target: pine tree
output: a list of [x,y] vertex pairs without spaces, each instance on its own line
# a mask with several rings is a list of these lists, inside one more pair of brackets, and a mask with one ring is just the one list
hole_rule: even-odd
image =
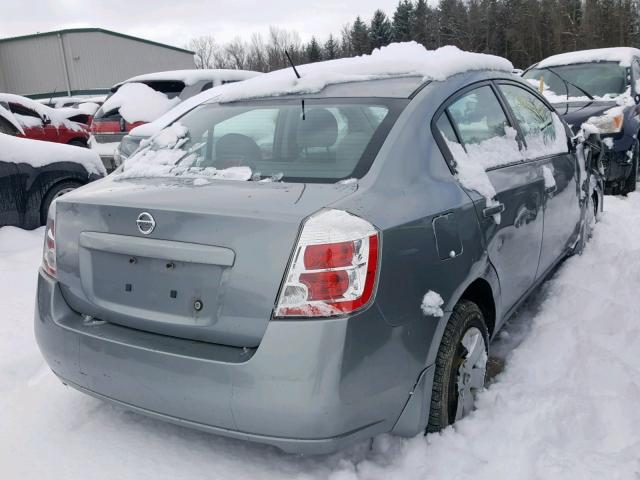
[[327,40],[324,45],[324,53],[323,57],[328,60],[334,59],[338,58],[339,52],[339,46],[337,42],[332,34],[330,34]]
[[306,52],[307,62],[311,63],[320,61],[322,58],[320,46],[316,39],[313,35],[310,41],[305,48]]
[[350,34],[353,53],[356,55],[370,54],[371,48],[369,40],[368,29],[366,25],[359,15],[354,22]]
[[379,9],[374,12],[369,31],[369,36],[371,48],[379,48],[388,45],[392,39],[392,31],[391,24],[385,13]]
[[400,0],[400,1],[394,13],[393,18],[392,33],[393,31],[393,40],[397,42],[403,42],[411,40],[411,25],[414,12],[413,4],[408,0]]
[[415,6],[410,24],[410,37],[414,40],[428,48],[430,47],[430,41],[427,26],[430,9],[426,1],[427,0],[418,0]]

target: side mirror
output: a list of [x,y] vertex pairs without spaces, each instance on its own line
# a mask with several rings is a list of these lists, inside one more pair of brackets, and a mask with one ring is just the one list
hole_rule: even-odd
[[44,125],[48,125],[51,124],[51,119],[45,114],[43,114],[42,117],[42,122]]

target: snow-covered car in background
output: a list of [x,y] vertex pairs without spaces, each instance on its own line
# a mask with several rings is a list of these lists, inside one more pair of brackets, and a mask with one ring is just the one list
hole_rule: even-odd
[[99,106],[103,103],[106,98],[106,95],[95,95],[97,96],[75,97],[71,97],[65,96],[40,99],[37,101],[52,108],[74,108],[83,103],[93,103]]
[[221,88],[220,94],[186,113],[158,134],[106,179],[60,198],[49,212],[35,314],[36,340],[48,364],[64,383],[96,397],[157,418],[236,438],[271,444],[291,452],[326,453],[386,431],[405,436],[443,429],[473,411],[475,395],[484,385],[489,343],[512,313],[565,257],[582,248],[588,234],[592,192],[582,144],[574,146],[571,132],[547,101],[523,80],[511,74],[512,64],[505,59],[445,47],[431,52],[414,42],[391,45],[364,56],[299,66],[300,80],[289,68]]
[[12,117],[21,127],[21,131],[15,134],[22,137],[50,142],[67,144],[87,148],[90,134],[88,125],[90,115],[87,110],[68,108],[54,109],[34,100],[19,95],[0,93],[0,105],[7,111],[11,113]]
[[582,130],[601,134],[605,148],[603,160],[606,192],[625,194],[636,190],[640,152],[640,118],[638,114],[640,98],[640,49],[620,47],[578,51],[552,56],[530,67],[522,76],[545,95],[576,133]]
[[214,69],[203,69],[201,70],[184,70],[160,72],[136,76],[114,86],[110,95],[95,114],[91,126],[91,147],[98,152],[108,170],[113,170],[117,165],[114,155],[121,140],[132,128],[154,120],[184,100],[216,86],[241,81],[261,74],[253,71]]
[[49,207],[56,198],[92,181],[104,176],[106,172],[98,156],[92,151],[75,147],[17,137],[3,133],[2,126],[3,112],[0,106],[0,226],[15,226],[28,229],[32,229],[44,224]]

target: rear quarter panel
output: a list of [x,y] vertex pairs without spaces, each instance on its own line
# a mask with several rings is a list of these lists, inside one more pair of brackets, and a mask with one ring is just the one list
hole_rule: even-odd
[[[369,172],[360,182],[358,194],[341,201],[337,206],[369,220],[382,231],[382,249],[379,280],[374,308],[378,308],[386,322],[397,329],[395,335],[400,336],[410,354],[410,371],[419,372],[420,367],[434,362],[441,336],[451,311],[467,287],[478,278],[485,278],[493,287],[495,297],[499,292],[499,286],[483,246],[478,222],[471,198],[460,186],[448,166],[431,133],[431,121],[438,107],[453,93],[471,82],[487,79],[482,73],[449,78],[446,83],[436,82],[427,85],[409,104],[390,133]],[[433,220],[445,214],[453,214],[462,249],[451,258],[445,258],[438,252]],[[445,315],[439,318],[425,316],[421,309],[422,298],[431,289],[443,298]]]

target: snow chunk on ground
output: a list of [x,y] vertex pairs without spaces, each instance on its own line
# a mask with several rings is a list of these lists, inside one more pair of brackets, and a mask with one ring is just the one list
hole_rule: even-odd
[[110,97],[105,101],[102,107],[103,111],[107,112],[119,109],[119,113],[127,122],[132,123],[140,121],[149,122],[154,120],[169,110],[180,102],[180,97],[175,97],[170,99],[164,93],[157,91],[142,83],[137,83],[133,82],[124,84]]
[[444,303],[442,297],[437,293],[431,290],[429,290],[423,298],[421,305],[422,312],[427,316],[438,317],[442,317],[444,313],[441,307]]
[[369,55],[325,61],[298,66],[297,68],[302,78],[297,79],[290,67],[269,73],[238,83],[227,85],[220,97],[220,102],[229,102],[245,99],[293,94],[304,94],[320,92],[326,85],[403,76],[421,76],[425,81],[429,80],[440,81],[459,73],[474,70],[493,70],[511,72],[514,66],[508,60],[497,56],[463,51],[454,46],[447,46],[432,50],[428,50],[416,42],[394,43],[375,50]]
[[602,62],[618,62],[620,66],[627,67],[631,66],[632,61],[634,57],[640,57],[640,49],[628,47],[615,47],[611,48],[606,48],[586,50],[570,52],[551,56],[543,60],[536,65],[537,68],[558,66],[581,63]]
[[64,161],[82,164],[89,174],[106,175],[106,170],[98,155],[92,150],[80,147],[16,137],[0,133],[0,152],[2,152],[1,160],[5,162],[22,163],[28,164],[37,168],[55,162]]

